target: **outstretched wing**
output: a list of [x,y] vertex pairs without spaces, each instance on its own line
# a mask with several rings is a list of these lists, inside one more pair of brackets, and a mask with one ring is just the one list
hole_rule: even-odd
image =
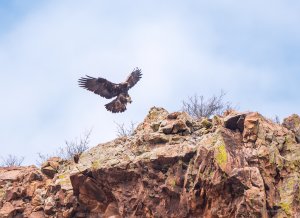
[[114,99],[114,100],[107,104],[105,106],[107,110],[112,112],[115,113],[124,112],[126,109],[126,104],[128,103],[122,103],[120,99],[120,96],[118,96],[118,97]]
[[126,84],[127,83],[129,84],[128,89],[132,88],[140,79],[142,75],[141,70],[138,68],[136,68],[128,77],[126,80]]
[[116,96],[120,94],[121,90],[120,84],[115,84],[103,78],[94,78],[86,75],[86,77],[81,77],[78,82],[80,87],[84,88],[97,94],[105,98],[109,99]]

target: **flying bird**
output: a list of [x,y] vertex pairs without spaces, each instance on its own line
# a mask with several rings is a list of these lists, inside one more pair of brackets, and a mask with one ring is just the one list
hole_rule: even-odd
[[114,100],[107,104],[105,104],[106,109],[114,113],[125,112],[127,103],[132,103],[131,97],[129,96],[128,91],[131,88],[141,79],[142,74],[140,68],[135,68],[128,77],[125,82],[117,84],[111,82],[105,79],[100,77],[98,78],[94,78],[90,76],[86,75],[86,77],[81,77],[78,82],[79,82],[79,86],[95,93],[107,99],[112,99],[110,98],[116,97]]

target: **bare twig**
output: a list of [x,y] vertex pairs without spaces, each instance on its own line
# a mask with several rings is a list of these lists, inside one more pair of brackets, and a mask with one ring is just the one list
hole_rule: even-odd
[[71,141],[65,141],[66,147],[63,147],[59,148],[59,151],[58,156],[59,156],[64,159],[70,159],[74,157],[74,155],[79,155],[83,152],[88,149],[88,146],[91,133],[92,129],[89,129],[91,130],[85,132],[83,136],[79,138],[79,141],[77,138]]
[[117,137],[132,136],[134,133],[135,127],[135,123],[133,122],[131,122],[129,127],[127,128],[126,128],[124,123],[120,124],[115,122],[117,126]]
[[[38,159],[36,161],[36,165],[38,166],[42,166],[43,163],[51,157],[51,155],[46,154],[46,155],[39,152],[36,154],[38,155]],[[53,156],[55,156],[54,154]]]
[[277,124],[281,124],[280,119],[278,115],[274,115],[276,116],[273,118],[269,118],[271,121]]
[[46,155],[39,153],[38,154],[38,159],[36,162],[38,166],[41,166],[42,164],[43,163],[51,157],[57,156],[65,160],[68,160],[74,158],[75,156],[79,157],[81,153],[82,153],[89,148],[90,136],[92,131],[92,129],[91,129],[87,131],[78,139],[76,137],[74,140],[70,141],[65,141],[66,146],[65,147],[61,147],[52,155]]
[[10,167],[11,166],[21,166],[22,162],[24,161],[24,157],[18,157],[14,155],[9,154],[7,157],[3,158],[1,158],[2,160],[2,164],[1,162],[0,166]]
[[224,102],[223,99],[226,94],[224,91],[221,91],[220,95],[216,96],[216,95],[213,96],[207,100],[206,101],[203,95],[199,96],[195,94],[194,96],[190,97],[189,96],[187,101],[183,101],[183,105],[182,110],[186,112],[193,117],[197,118],[206,117],[210,117],[213,115],[217,115],[221,114],[225,111],[232,108],[231,103],[229,102]]

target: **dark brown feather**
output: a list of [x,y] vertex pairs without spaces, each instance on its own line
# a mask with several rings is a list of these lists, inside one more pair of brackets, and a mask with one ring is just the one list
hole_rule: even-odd
[[128,89],[132,88],[141,78],[142,74],[140,69],[138,68],[136,68],[128,77],[126,80],[126,83],[128,83]]
[[80,78],[78,82],[79,86],[103,97],[108,99],[118,96],[114,100],[109,103],[105,105],[106,109],[114,113],[117,113],[125,111],[127,103],[131,103],[131,100],[129,95],[128,94],[128,90],[134,86],[141,78],[142,74],[140,69],[136,68],[128,77],[125,82],[117,84],[111,82],[103,78],[96,78],[88,76]]
[[123,84],[116,84],[109,81],[103,78],[95,78],[88,76],[87,76],[79,79],[79,86],[95,93],[105,98],[109,99],[116,96],[122,92]]
[[120,95],[115,99],[109,103],[105,105],[106,109],[109,111],[113,112],[114,113],[124,112],[126,109],[127,101],[125,100],[123,100],[123,98],[122,94]]
[[75,163],[78,163],[79,162],[80,154],[75,154],[73,157]]

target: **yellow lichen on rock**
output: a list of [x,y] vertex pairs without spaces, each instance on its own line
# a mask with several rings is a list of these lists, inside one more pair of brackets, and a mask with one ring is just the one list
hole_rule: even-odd
[[218,146],[216,155],[216,159],[217,163],[221,166],[225,166],[223,165],[226,164],[227,160],[227,154],[225,144],[221,144],[223,145]]
[[279,188],[279,191],[280,199],[279,205],[282,209],[287,215],[291,215],[292,214],[293,202],[294,199],[298,197],[296,196],[295,195],[295,190],[294,190],[296,185],[299,184],[300,180],[298,177],[299,176],[295,174],[283,179],[283,181]]
[[15,211],[22,211],[24,217],[81,217],[107,217],[111,204],[119,217],[227,217],[273,217],[278,218],[299,217],[300,211],[300,146],[296,128],[297,122],[292,119],[284,126],[267,119],[257,113],[246,112],[240,113],[232,111],[228,114],[220,115],[210,119],[193,119],[183,112],[177,112],[169,113],[162,108],[153,107],[142,123],[138,125],[134,135],[121,137],[109,142],[101,144],[90,149],[82,154],[78,163],[71,161],[56,161],[48,164],[56,171],[51,178],[43,175],[40,169],[30,167],[8,168],[0,168],[0,218],[3,204],[12,204]]
[[281,202],[280,203],[279,205],[286,214],[287,215],[289,215],[290,217],[291,213],[291,203],[289,202],[283,202],[285,201]]
[[221,139],[219,139],[216,143],[215,155],[215,159],[218,165],[224,170],[225,167],[227,162],[228,157],[227,156],[226,146],[223,140]]

